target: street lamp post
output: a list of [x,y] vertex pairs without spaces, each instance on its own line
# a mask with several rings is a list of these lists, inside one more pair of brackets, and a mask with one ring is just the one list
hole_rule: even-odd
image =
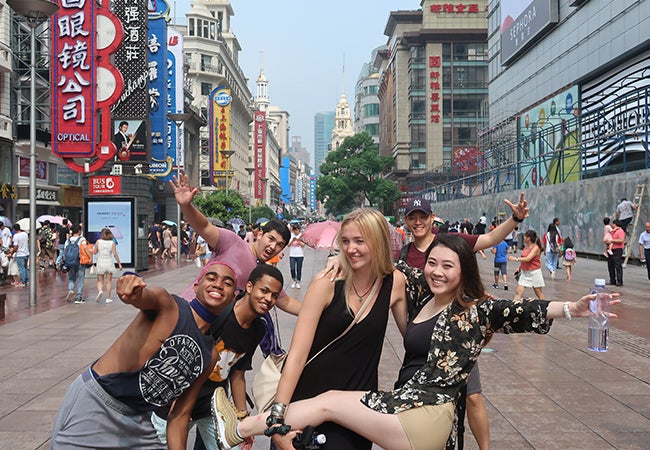
[[246,170],[248,173],[249,177],[248,181],[249,189],[249,224],[253,223],[252,222],[252,210],[253,192],[253,188],[252,181],[251,177],[256,168],[252,167],[247,167]]
[[[181,145],[183,137],[181,131],[181,126],[191,117],[191,113],[170,113],[166,115],[168,119],[174,122],[177,128],[176,164],[177,168],[177,179],[180,178],[180,174],[184,169],[184,155],[182,154],[183,150]],[[177,203],[177,213],[176,217],[177,231],[177,251],[176,258],[177,266],[180,267],[181,257],[181,251],[180,251],[182,242],[181,235],[181,213],[180,204]]]
[[7,4],[19,15],[25,18],[31,28],[30,41],[30,50],[31,54],[30,63],[30,165],[29,188],[29,214],[30,218],[29,261],[30,266],[29,277],[29,301],[30,307],[36,307],[37,283],[36,238],[35,234],[36,228],[36,94],[35,71],[36,61],[35,55],[36,47],[35,29],[44,22],[58,10],[59,6],[47,0],[7,0]]
[[226,161],[226,194],[230,193],[229,192],[229,182],[230,162],[230,158],[234,152],[233,150],[220,150],[219,152],[221,155]]

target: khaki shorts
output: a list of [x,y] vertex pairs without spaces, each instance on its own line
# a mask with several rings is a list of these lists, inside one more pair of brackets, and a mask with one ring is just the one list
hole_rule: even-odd
[[451,432],[454,416],[454,405],[452,401],[441,405],[426,405],[421,407],[413,408],[396,415],[409,440],[412,450],[433,450],[444,449],[447,441]]

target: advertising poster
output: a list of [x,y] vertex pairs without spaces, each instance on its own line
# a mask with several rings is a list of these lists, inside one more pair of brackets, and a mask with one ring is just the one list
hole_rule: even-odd
[[[167,95],[167,108],[168,112],[182,113],[184,111],[183,98],[183,36],[178,32],[172,28],[168,28],[167,57],[167,73],[166,80],[168,84]],[[167,120],[167,136],[165,157],[163,161],[153,158],[149,168],[155,165],[158,166],[155,171],[162,181],[169,181],[173,178],[172,168],[177,167],[176,156],[176,149],[180,148],[181,154],[184,154],[184,140],[178,137],[183,135],[184,125],[179,126],[170,120]]]
[[132,266],[134,262],[133,254],[134,252],[134,217],[135,199],[85,199],[86,222],[85,223],[85,236],[90,243],[94,243],[101,238],[102,229],[106,228],[110,229],[116,241],[118,255],[123,266]]
[[145,161],[147,158],[146,144],[147,140],[147,121],[143,120],[120,120],[114,122],[114,129],[113,142],[116,146],[117,150],[117,158],[121,161]]
[[211,174],[210,175],[212,185],[216,187],[220,186],[219,179],[226,178],[229,174],[229,158],[224,158],[221,152],[229,152],[231,149],[230,144],[231,122],[231,109],[232,97],[229,89],[223,86],[219,86],[210,93],[209,100],[209,161]]
[[578,180],[580,176],[579,125],[576,119],[579,114],[579,93],[577,85],[548,99],[520,115],[518,120],[519,140],[518,159],[521,163],[521,169],[520,180],[522,188],[527,188]]

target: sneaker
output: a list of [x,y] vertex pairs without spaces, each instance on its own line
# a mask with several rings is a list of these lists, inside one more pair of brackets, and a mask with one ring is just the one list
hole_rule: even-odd
[[301,289],[300,283],[298,281],[296,284],[296,288],[299,289]]
[[212,417],[214,422],[216,442],[219,450],[225,450],[236,446],[244,441],[237,433],[237,422],[236,409],[228,399],[225,391],[222,387],[218,387],[214,392],[211,403]]
[[494,283],[493,285],[492,283],[492,287],[496,289],[498,289],[498,284]]
[[108,304],[112,303],[114,300],[110,298],[106,298],[105,303]]
[[504,284],[504,288],[503,286],[504,291],[508,291],[508,285],[506,284]]
[[103,296],[103,291],[99,291],[96,297],[95,301],[98,303],[100,302]]
[[606,254],[607,253],[609,255],[613,255],[613,254],[612,250],[607,250]]
[[610,257],[609,256],[609,252],[608,251],[604,251],[606,252],[603,252],[603,256],[606,258]]
[[551,279],[553,279],[553,281],[556,277],[556,271],[554,270],[552,271],[551,272]]
[[294,280],[291,284],[291,288],[293,289],[296,288],[296,283]]
[[17,286],[15,287],[21,288],[26,286],[26,284],[21,282],[20,282],[14,286]]
[[65,299],[67,303],[73,302],[72,301],[74,296],[74,292],[73,290],[69,290]]
[[85,300],[81,297],[77,297],[74,302],[76,304],[84,304],[85,302]]

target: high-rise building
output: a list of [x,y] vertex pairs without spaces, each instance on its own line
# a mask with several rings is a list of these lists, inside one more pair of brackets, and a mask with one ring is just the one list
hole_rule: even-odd
[[422,0],[422,9],[413,11],[391,11],[385,30],[388,40],[386,49],[378,52],[375,61],[380,73],[379,91],[380,107],[380,154],[393,157],[396,163],[386,175],[406,190],[414,179],[420,181],[425,173],[449,174],[452,170],[460,174],[469,169],[468,163],[475,160],[478,144],[478,130],[485,126],[488,97],[487,74],[488,55],[487,46],[487,0],[478,0],[468,5],[447,5],[435,0]]
[[302,161],[303,164],[308,167],[311,166],[311,156],[309,152],[303,145],[301,136],[291,136],[291,144],[289,148],[289,153],[296,159]]
[[334,128],[334,121],[335,115],[334,111],[316,113],[314,117],[314,168],[316,176],[320,176],[320,166],[326,157],[329,149],[329,145],[331,141],[332,131]]
[[378,95],[379,75],[378,70],[373,63],[379,50],[385,50],[385,46],[374,50],[371,59],[369,63],[364,63],[358,78],[355,90],[354,115],[354,121],[353,128],[355,133],[366,132],[372,137],[375,143],[379,143],[379,100]]

